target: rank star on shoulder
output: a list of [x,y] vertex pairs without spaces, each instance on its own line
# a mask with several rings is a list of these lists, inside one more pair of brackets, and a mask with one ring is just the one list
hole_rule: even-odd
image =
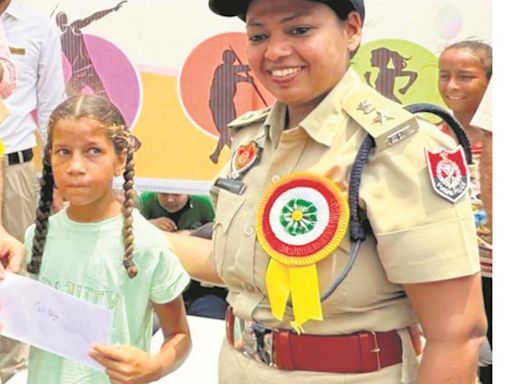
[[389,120],[395,119],[393,117],[389,115],[385,112],[381,112],[377,111],[377,115],[372,121],[372,123],[379,123],[382,125]]
[[360,102],[357,108],[358,111],[362,111],[363,113],[367,115],[375,110],[375,108],[371,103],[371,102],[367,100],[364,100]]

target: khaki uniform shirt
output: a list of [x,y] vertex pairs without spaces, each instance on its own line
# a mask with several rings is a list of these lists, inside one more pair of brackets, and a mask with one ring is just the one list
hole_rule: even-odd
[[[322,305],[324,321],[307,321],[303,326],[307,334],[347,334],[362,330],[381,331],[404,328],[418,321],[401,284],[443,280],[477,273],[480,268],[472,214],[468,194],[454,204],[436,194],[433,189],[427,167],[425,149],[454,148],[454,140],[426,121],[419,121],[420,128],[417,132],[391,146],[377,148],[364,167],[360,190],[360,205],[365,210],[373,231],[363,243],[353,267],[347,278]],[[350,69],[339,83],[297,127],[284,130],[286,107],[278,101],[269,113],[259,112],[241,118],[230,125],[233,129],[233,150],[254,140],[263,148],[260,162],[245,174],[242,180],[248,188],[240,195],[215,187],[211,191],[216,207],[213,256],[217,270],[229,289],[228,300],[237,316],[258,321],[266,327],[289,328],[294,315],[289,305],[283,323],[272,316],[266,292],[265,277],[269,259],[258,243],[255,231],[255,217],[259,201],[267,187],[283,176],[295,171],[309,171],[328,176],[340,185],[348,180],[357,150],[368,132],[341,108],[352,93],[364,87],[356,73]],[[325,292],[346,265],[352,244],[347,234],[335,253],[317,264],[321,293]],[[220,175],[229,174],[229,163]],[[392,103],[393,108],[403,112],[401,106]]]

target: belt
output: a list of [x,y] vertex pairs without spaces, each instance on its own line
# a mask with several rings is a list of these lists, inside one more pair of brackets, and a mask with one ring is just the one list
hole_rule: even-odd
[[[286,330],[278,330],[266,328],[253,321],[245,321],[235,316],[229,307],[226,316],[226,327],[227,339],[232,346],[246,355],[269,366],[284,370],[300,370],[322,372],[345,373],[364,373],[377,371],[382,368],[397,364],[402,362],[402,343],[397,331],[379,332],[364,331],[348,335],[334,335],[330,336],[318,335],[297,334]],[[237,322],[241,323],[241,340],[235,340]]]
[[19,164],[26,162],[31,161],[33,157],[33,150],[30,148],[28,149],[16,152],[6,154],[7,162],[8,165],[12,165]]

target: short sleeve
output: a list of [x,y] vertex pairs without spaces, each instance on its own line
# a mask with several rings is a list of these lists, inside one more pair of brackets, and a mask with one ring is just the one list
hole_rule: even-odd
[[202,208],[203,214],[204,215],[202,218],[203,223],[205,223],[213,221],[215,217],[215,214],[211,199],[209,196],[201,195],[197,197],[199,202],[203,205],[203,210]]
[[146,219],[150,219],[150,206],[151,194],[148,192],[142,192],[139,197],[139,208],[140,212]]
[[160,304],[166,303],[171,301],[178,297],[190,282],[190,278],[182,266],[177,257],[172,251],[166,248],[162,248],[158,252],[159,261],[153,274],[150,296],[150,300],[155,303]]
[[379,152],[372,158],[363,172],[360,196],[377,242],[377,250],[389,281],[399,284],[437,281],[459,277],[476,273],[480,270],[477,243],[468,193],[455,204],[435,193],[430,179],[425,150],[437,151],[442,148],[453,149],[454,145],[453,140],[430,124],[422,123],[420,131],[409,139]]

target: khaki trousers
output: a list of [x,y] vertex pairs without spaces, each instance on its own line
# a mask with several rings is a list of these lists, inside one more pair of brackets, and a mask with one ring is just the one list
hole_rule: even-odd
[[[3,166],[4,170],[3,218],[3,223],[7,232],[22,242],[24,241],[24,235],[26,228],[34,222],[36,206],[38,201],[39,185],[35,168],[33,162],[31,161],[25,163],[7,166],[6,161]],[[4,383],[10,378],[19,370],[25,368],[29,349],[27,345],[5,337],[0,337],[0,384]]]
[[5,161],[4,166],[4,183],[3,206],[3,223],[7,232],[22,242],[24,241],[24,235],[26,228],[34,222],[36,209],[39,196],[39,184],[33,161],[9,166]]
[[267,366],[243,355],[241,352],[237,351],[225,340],[221,349],[219,364],[219,384],[226,384],[325,384],[414,384],[419,363],[414,351],[410,337],[407,330],[399,330],[403,349],[403,363],[387,367],[375,372],[355,374],[343,374],[301,371],[285,371]]

